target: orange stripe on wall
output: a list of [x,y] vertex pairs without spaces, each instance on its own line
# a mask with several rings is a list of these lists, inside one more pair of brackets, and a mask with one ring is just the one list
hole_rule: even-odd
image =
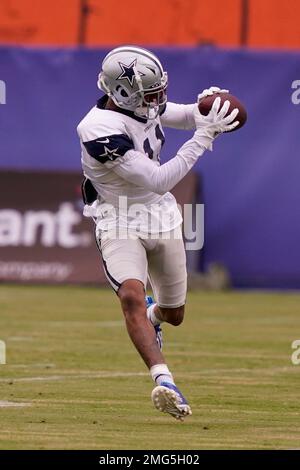
[[284,48],[300,48],[300,28],[299,24],[300,18],[300,0],[250,0],[250,26],[249,45],[256,47],[274,47],[278,46]]
[[[240,11],[240,0],[227,0],[225,10],[219,6],[225,3],[218,0],[162,0],[150,6],[149,1],[141,0],[134,0],[124,3],[115,2],[116,6],[112,16],[112,10],[106,7],[104,2],[97,0],[90,0],[92,11],[88,24],[87,44],[92,45],[100,44],[111,45],[122,43],[131,43],[161,45],[193,45],[205,42],[229,45],[234,45],[238,43],[239,37]],[[229,10],[231,14],[226,14]]]
[[[144,0],[130,0],[130,2],[122,2],[118,0],[86,0],[89,7],[84,38],[87,45],[97,46],[102,45],[106,46],[127,43],[151,45],[195,45],[205,43],[210,43],[222,46],[240,46],[241,10],[242,0],[162,0],[152,4]],[[0,43],[9,44],[52,45],[62,46],[77,45],[79,26],[81,16],[80,11],[81,0],[0,0]],[[297,22],[300,17],[300,0],[249,0],[249,45],[255,47],[300,48],[300,29]]]
[[76,43],[78,31],[79,9],[80,0],[0,0],[0,42],[11,44],[66,45],[72,45]]

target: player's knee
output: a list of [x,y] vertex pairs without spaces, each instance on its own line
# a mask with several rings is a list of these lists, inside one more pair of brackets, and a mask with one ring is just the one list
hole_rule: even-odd
[[145,303],[142,296],[137,295],[137,294],[135,290],[130,289],[126,289],[119,294],[119,296],[123,309],[128,310],[134,310],[138,307],[140,307]]
[[144,291],[139,284],[126,282],[119,288],[118,294],[122,307],[123,311],[125,315],[131,314],[132,315],[138,311],[142,309],[142,310],[146,309],[144,295]]
[[178,326],[183,322],[184,316],[184,306],[180,306],[182,307],[170,308],[161,308],[162,313],[165,320],[166,321],[174,326]]

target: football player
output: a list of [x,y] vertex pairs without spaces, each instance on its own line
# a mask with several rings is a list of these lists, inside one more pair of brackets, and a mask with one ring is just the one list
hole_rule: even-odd
[[[169,192],[189,171],[206,149],[211,149],[214,138],[221,133],[234,129],[239,124],[235,119],[239,110],[233,110],[228,116],[229,100],[221,106],[221,99],[217,96],[208,116],[201,115],[197,104],[184,105],[167,102],[168,77],[156,55],[145,49],[134,46],[123,46],[114,49],[104,58],[98,80],[98,86],[105,94],[80,122],[78,129],[82,153],[82,165],[85,178],[83,193],[86,204],[84,213],[94,218],[96,225],[96,239],[108,281],[119,297],[129,336],[148,368],[155,384],[152,394],[152,400],[156,408],[181,420],[192,412],[189,404],[176,385],[162,353],[162,341],[161,322],[167,322],[177,327],[183,321],[186,296],[187,280],[185,251],[181,233],[182,218],[174,196]],[[193,137],[184,144],[173,158],[160,166],[160,152],[165,140],[163,126],[179,129],[195,130]],[[144,296],[148,277],[156,300]],[[216,92],[228,91],[213,87],[199,94],[198,99]]]

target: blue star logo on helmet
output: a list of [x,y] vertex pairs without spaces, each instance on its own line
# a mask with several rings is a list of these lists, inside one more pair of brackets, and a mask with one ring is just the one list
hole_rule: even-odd
[[[117,78],[117,80],[124,80],[124,79],[128,81],[131,87],[133,87],[134,81],[136,77],[135,76],[135,72],[134,67],[136,66],[137,60],[136,58],[131,64],[127,65],[121,62],[118,62],[122,71],[120,75]],[[140,76],[143,76],[144,74],[140,72],[138,72]]]
[[122,71],[120,75],[117,78],[117,80],[122,80],[124,79],[128,81],[132,88],[133,86],[133,85],[135,77],[135,73],[134,68],[136,65],[137,60],[136,59],[129,65],[123,64],[122,62],[118,62],[120,66]]

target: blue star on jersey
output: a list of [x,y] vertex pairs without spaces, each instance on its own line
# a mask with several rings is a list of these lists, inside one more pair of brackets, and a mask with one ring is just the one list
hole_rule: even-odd
[[114,149],[110,150],[108,147],[104,146],[104,153],[100,154],[99,157],[106,157],[110,160],[114,160],[114,158],[121,156],[121,155],[116,152],[120,149],[118,147]]
[[114,161],[119,157],[124,156],[127,151],[134,149],[134,145],[132,140],[128,136],[124,134],[114,134],[105,136],[89,141],[83,143],[89,155],[94,158],[101,163],[105,163],[109,161]]
[[[132,87],[133,87],[135,76],[135,72],[134,68],[136,65],[137,60],[135,59],[131,64],[127,65],[122,63],[123,62],[118,62],[120,66],[122,71],[120,75],[117,78],[117,80],[121,80],[126,79]],[[144,74],[140,72],[138,72],[140,76],[143,76]]]

